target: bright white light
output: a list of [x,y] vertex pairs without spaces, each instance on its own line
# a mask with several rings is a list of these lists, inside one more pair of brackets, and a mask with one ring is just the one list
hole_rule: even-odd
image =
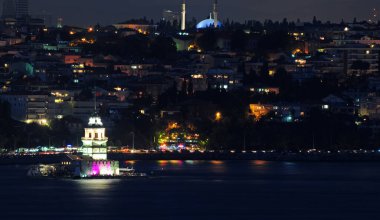
[[88,125],[91,126],[95,126],[93,125],[98,126],[103,126],[103,124],[100,117],[90,117]]

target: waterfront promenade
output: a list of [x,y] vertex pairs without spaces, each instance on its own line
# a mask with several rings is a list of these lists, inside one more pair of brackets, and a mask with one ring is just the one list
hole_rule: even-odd
[[[123,161],[134,160],[223,160],[254,160],[277,161],[291,161],[317,162],[322,161],[335,162],[333,161],[342,162],[358,162],[363,161],[380,162],[380,153],[372,151],[370,152],[359,152],[331,153],[324,152],[322,153],[314,153],[310,154],[306,153],[291,153],[263,152],[205,152],[187,153],[169,152],[163,153],[159,152],[153,153],[138,153],[140,154],[132,153],[113,153],[109,154],[109,158],[113,160]],[[0,155],[0,165],[7,165],[18,164],[22,165],[37,164],[41,163],[46,164],[59,163],[65,156],[65,154],[54,154],[50,155]]]

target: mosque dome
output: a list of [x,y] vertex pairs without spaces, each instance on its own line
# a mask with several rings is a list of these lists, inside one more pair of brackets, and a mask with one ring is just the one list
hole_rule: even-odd
[[[210,18],[208,19],[206,19],[197,24],[196,27],[198,29],[204,29],[212,27],[214,27],[214,19]],[[222,25],[222,23],[218,21],[218,25],[217,25],[219,29]]]

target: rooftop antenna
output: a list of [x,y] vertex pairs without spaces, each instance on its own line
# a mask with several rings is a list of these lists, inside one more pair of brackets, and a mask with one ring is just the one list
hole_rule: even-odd
[[377,23],[378,21],[378,13],[376,8],[373,8],[371,12],[370,18],[369,19],[369,23]]
[[94,110],[95,112],[93,113],[97,114],[97,96],[96,89],[96,85],[94,82]]
[[97,111],[97,102],[96,91],[96,87],[95,89],[95,93],[94,97],[95,95],[94,100],[94,108],[96,114]]

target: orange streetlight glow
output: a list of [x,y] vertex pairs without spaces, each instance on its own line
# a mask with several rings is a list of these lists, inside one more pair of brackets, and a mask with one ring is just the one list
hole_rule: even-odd
[[215,115],[215,119],[216,121],[220,121],[222,118],[222,113],[221,112],[217,112]]

